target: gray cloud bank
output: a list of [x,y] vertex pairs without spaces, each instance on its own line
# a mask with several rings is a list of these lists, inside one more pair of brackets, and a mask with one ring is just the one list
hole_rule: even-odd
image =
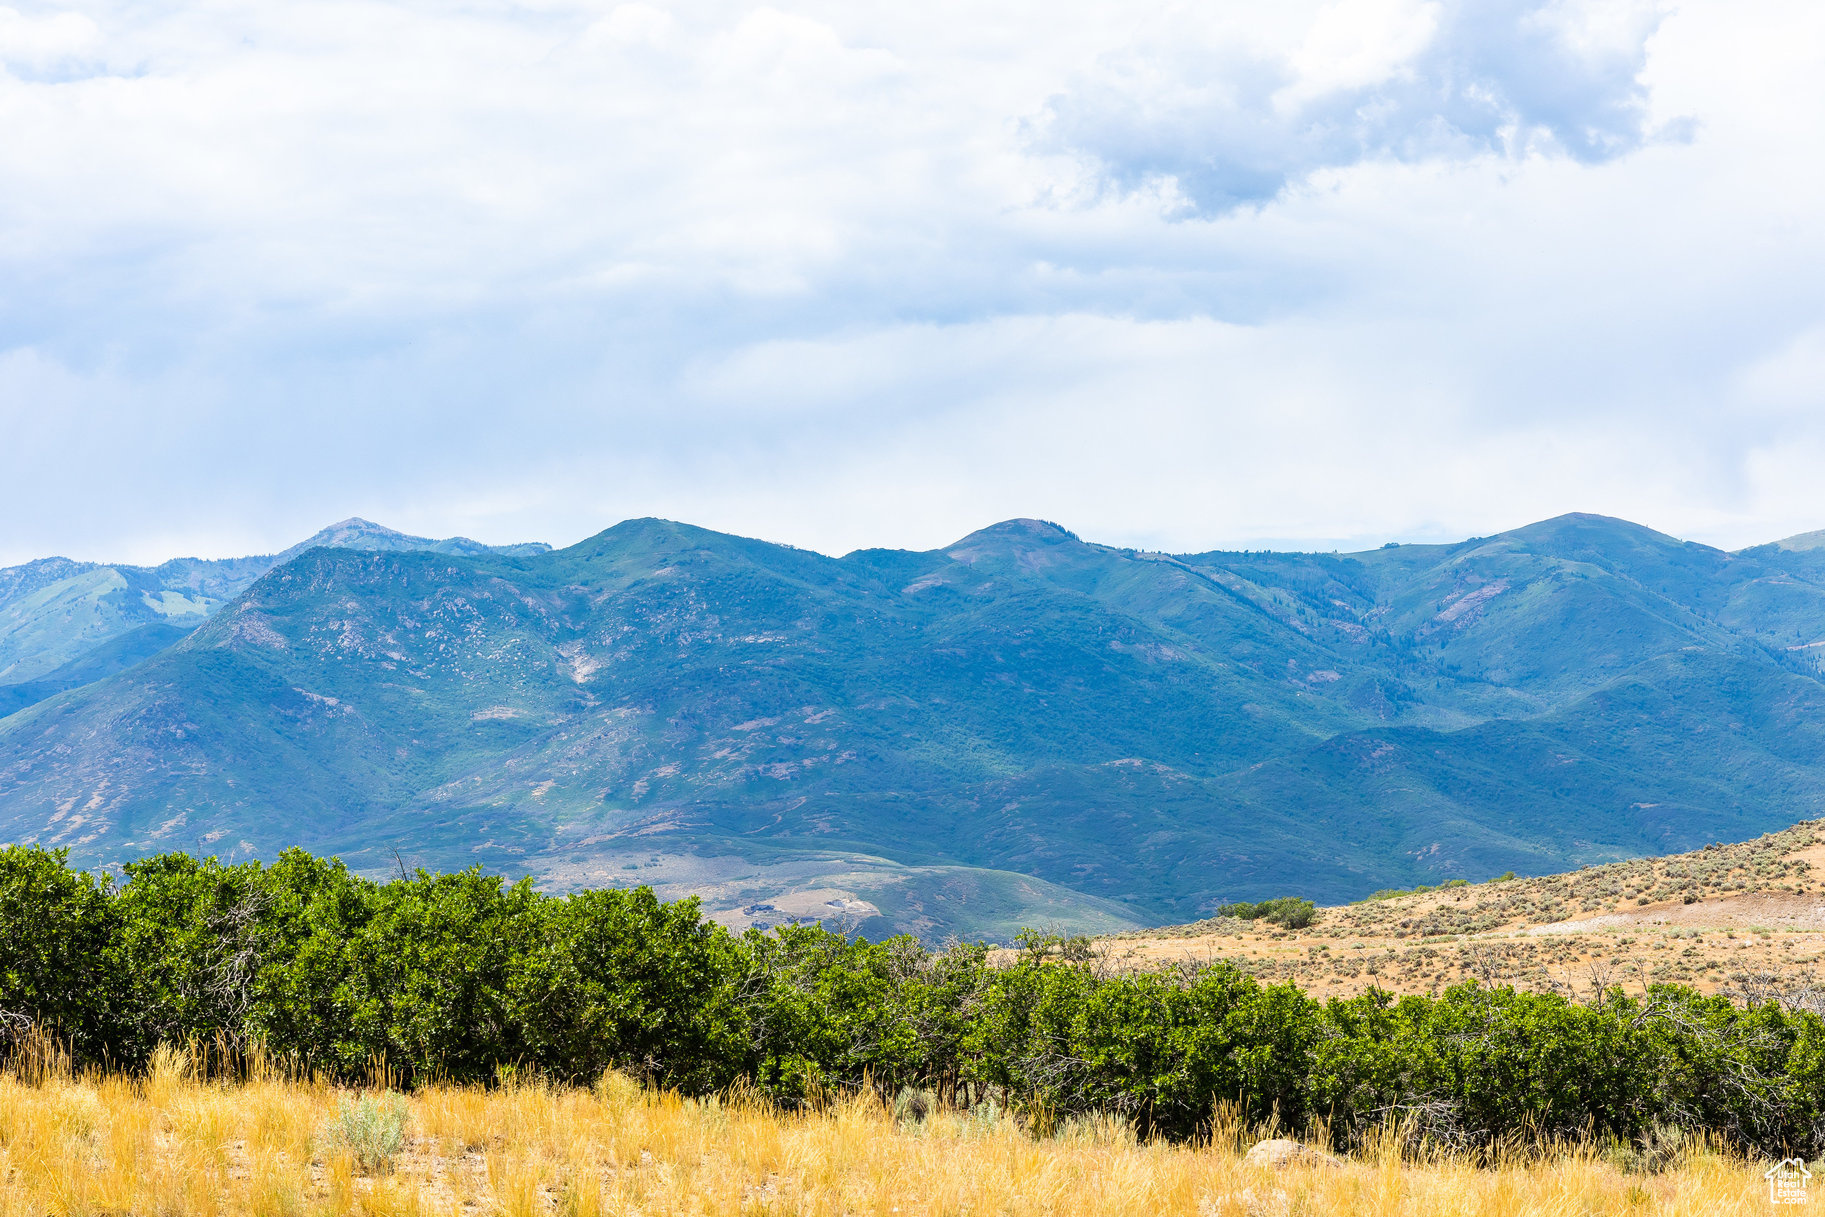
[[1560,152],[1586,164],[1607,161],[1639,148],[1647,135],[1648,93],[1641,79],[1647,44],[1665,15],[1649,4],[1594,12],[1591,7],[1518,0],[1448,0],[1428,5],[1336,5],[1320,13],[1303,44],[1288,53],[1244,41],[1217,47],[1181,40],[1172,29],[1111,55],[1090,80],[1050,103],[1047,131],[1060,146],[1088,152],[1125,186],[1167,178],[1204,212],[1266,201],[1315,171],[1380,158],[1409,161]]

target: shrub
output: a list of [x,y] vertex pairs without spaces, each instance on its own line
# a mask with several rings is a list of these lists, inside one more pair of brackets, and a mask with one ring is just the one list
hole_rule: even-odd
[[1250,921],[1263,920],[1291,929],[1306,928],[1317,918],[1317,910],[1313,901],[1294,897],[1279,897],[1255,903],[1242,902],[1221,906],[1216,914]]
[[119,935],[116,902],[111,883],[68,869],[65,850],[47,851],[35,846],[0,848],[0,1055],[10,1051],[38,1031],[65,1040],[79,1062],[94,1061],[118,1040],[127,975],[112,947]]
[[258,863],[226,867],[212,857],[200,861],[180,852],[146,858],[126,864],[127,883],[114,903],[118,921],[110,952],[127,981],[120,995],[122,1028],[113,1048],[116,1057],[129,1063],[144,1062],[161,1043],[222,1039],[243,1047],[248,1041],[249,1015],[254,1005],[267,929]]
[[1693,1138],[1684,1130],[1675,1126],[1657,1124],[1636,1143],[1617,1142],[1605,1152],[1604,1158],[1619,1171],[1632,1174],[1655,1175],[1674,1168],[1693,1147]]
[[930,1090],[904,1086],[894,1098],[892,1110],[896,1122],[902,1125],[912,1125],[921,1123],[937,1110],[937,1096]]
[[736,1000],[739,947],[726,933],[702,918],[695,898],[665,905],[648,889],[579,892],[565,900],[540,900],[530,914],[534,931],[511,980],[513,1013],[525,1028],[524,1043],[531,1058],[552,1074],[576,1080],[593,1078],[612,1068],[693,1090],[716,1089],[731,1082],[748,1046]]
[[348,1150],[361,1170],[371,1173],[388,1169],[403,1144],[408,1111],[404,1096],[389,1092],[383,1099],[365,1095],[352,1101],[346,1097],[339,1098],[336,1113],[324,1130],[323,1141],[328,1148]]

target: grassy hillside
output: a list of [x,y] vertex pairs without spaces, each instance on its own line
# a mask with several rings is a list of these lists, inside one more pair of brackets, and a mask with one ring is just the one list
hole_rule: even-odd
[[1733,556],[1602,517],[1566,517],[1493,538],[1348,555],[1156,554],[1088,544],[1052,524],[1011,520],[933,552],[863,551],[838,559],[655,520],[631,521],[563,551],[518,554],[310,549],[275,568],[180,644],[127,671],[0,719],[0,838],[70,845],[89,864],[180,846],[262,857],[289,843],[341,854],[368,870],[479,864],[567,885],[625,880],[714,893],[719,915],[738,924],[815,917],[1000,938],[1023,919],[1099,929],[1200,917],[1224,901],[1296,891],[1328,902],[1444,878],[1549,872],[1753,835],[1825,812],[1824,690],[1812,658],[1825,638],[1825,560],[1775,545]]
[[170,647],[189,633],[188,627],[155,621],[133,627],[107,638],[60,666],[32,680],[0,685],[0,718],[59,693],[88,684],[124,670]]
[[422,550],[448,554],[537,553],[550,549],[541,544],[493,548],[464,538],[437,540],[408,536],[359,519],[348,519],[327,528],[280,554],[221,560],[175,559],[153,567],[99,564],[54,557],[0,570],[0,718],[57,692],[119,672],[168,645],[205,620],[264,573],[313,547],[331,547],[381,551]]

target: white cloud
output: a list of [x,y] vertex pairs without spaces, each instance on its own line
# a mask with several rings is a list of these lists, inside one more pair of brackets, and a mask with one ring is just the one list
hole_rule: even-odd
[[96,41],[98,32],[94,22],[78,12],[59,12],[38,16],[24,14],[13,8],[0,6],[0,63],[34,73],[52,70],[79,59],[92,48]]
[[1825,521],[1792,455],[1825,446],[1825,409],[1810,385],[1825,314],[1825,167],[1812,154],[1825,114],[1825,16],[1802,4],[1358,0],[1204,4],[622,4],[553,0],[530,6],[79,0],[0,14],[0,562],[60,549],[104,557],[275,548],[353,511],[418,531],[569,541],[628,514],[661,513],[812,545],[933,544],[1007,514],[1047,514],[1096,537],[1180,546],[1486,531],[1568,509],[1609,510],[1700,538],[1740,544]]
[[1280,115],[1292,115],[1319,98],[1335,92],[1365,88],[1389,81],[1424,50],[1437,36],[1441,5],[1435,2],[1418,3],[1413,0],[1339,0],[1320,9],[1305,32],[1302,43],[1287,60],[1294,80],[1272,97],[1273,110]]

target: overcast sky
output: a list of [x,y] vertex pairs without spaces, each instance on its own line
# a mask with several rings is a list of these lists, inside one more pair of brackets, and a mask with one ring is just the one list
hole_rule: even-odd
[[413,532],[568,544],[628,516],[660,515],[834,553],[865,545],[931,547],[1010,515],[1050,517],[1095,540],[1181,550],[1462,538],[1577,509],[1621,515],[1688,538],[1734,547],[1825,525],[1825,13],[1817,1],[1345,0],[829,2],[642,4],[433,0],[16,0],[0,10],[0,563],[53,553],[122,560],[271,551],[353,513]]

